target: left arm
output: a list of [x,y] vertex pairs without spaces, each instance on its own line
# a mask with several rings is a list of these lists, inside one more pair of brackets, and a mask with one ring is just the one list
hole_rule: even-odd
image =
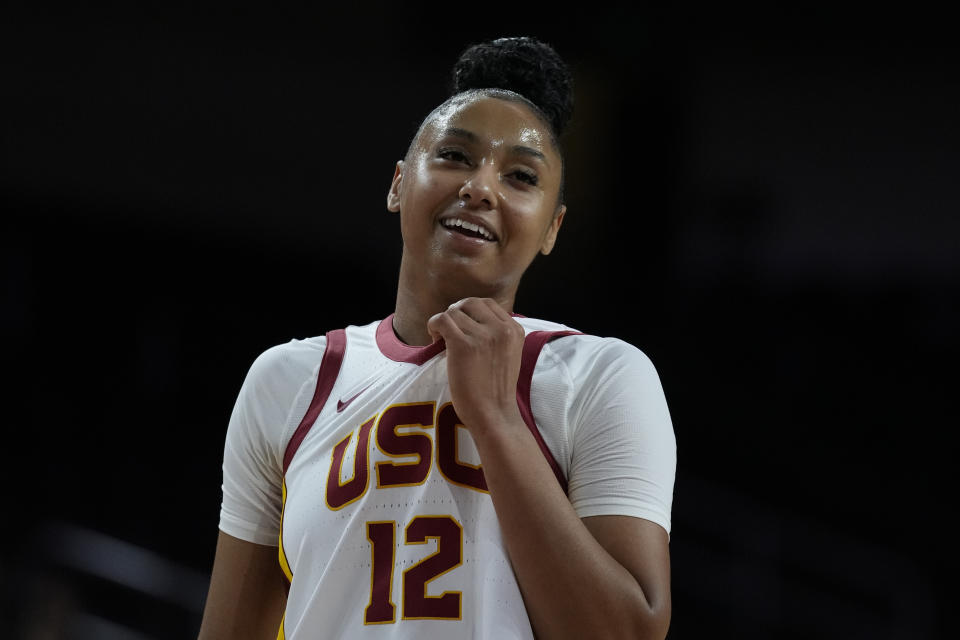
[[521,418],[507,429],[501,424],[475,440],[506,545],[534,628],[540,638],[662,638],[666,636],[671,610],[668,536],[662,527],[649,521],[626,516],[601,516],[579,519]]
[[445,339],[448,355],[448,374],[455,410],[475,441],[503,535],[534,630],[540,638],[616,638],[661,639],[666,636],[671,614],[669,548],[666,530],[650,521],[626,516],[598,516],[579,519],[519,413],[515,399],[524,331],[503,309],[490,300],[466,299],[430,319],[430,333]]

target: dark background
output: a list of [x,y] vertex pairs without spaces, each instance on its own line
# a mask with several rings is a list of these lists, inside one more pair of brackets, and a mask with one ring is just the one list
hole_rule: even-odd
[[957,45],[949,19],[920,9],[717,8],[707,11],[534,5],[361,4],[356,7],[142,4],[93,9],[13,3],[0,19],[0,187],[5,394],[4,509],[0,563],[0,626],[13,638],[186,638],[196,635],[217,534],[223,437],[235,395],[252,360],[270,345],[384,317],[393,310],[400,246],[398,222],[384,207],[393,167],[425,113],[445,97],[447,70],[467,43],[503,35],[536,35],[554,44],[576,70],[577,113],[566,139],[569,212],[553,256],[535,262],[518,297],[517,312],[629,340],[650,356],[661,374],[679,445],[672,539],[674,610],[670,638],[943,638],[953,624],[955,446],[960,267],[960,144]]

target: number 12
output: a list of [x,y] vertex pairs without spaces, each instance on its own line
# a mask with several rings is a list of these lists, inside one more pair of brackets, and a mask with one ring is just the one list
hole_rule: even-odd
[[[405,529],[405,544],[424,544],[430,539],[437,539],[437,551],[403,572],[402,581],[402,619],[432,619],[461,620],[461,591],[446,591],[438,596],[426,595],[429,582],[462,565],[462,527],[452,516],[416,516]],[[367,537],[371,546],[371,599],[365,610],[364,624],[386,624],[395,622],[395,606],[391,599],[394,567],[395,533],[396,525],[394,521],[367,522]]]

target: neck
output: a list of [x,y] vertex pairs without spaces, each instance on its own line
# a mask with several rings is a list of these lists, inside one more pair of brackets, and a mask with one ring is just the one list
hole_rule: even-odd
[[427,329],[427,322],[434,315],[444,311],[452,304],[466,297],[487,297],[493,299],[508,312],[512,312],[515,295],[515,291],[504,292],[487,290],[481,291],[481,287],[469,287],[452,285],[448,279],[410,267],[405,255],[402,259],[393,324],[394,331],[403,343],[413,346],[423,346],[434,342]]

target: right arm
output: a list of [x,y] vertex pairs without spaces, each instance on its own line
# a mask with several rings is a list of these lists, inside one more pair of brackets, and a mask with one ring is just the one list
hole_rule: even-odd
[[239,392],[227,429],[223,462],[223,500],[220,517],[220,528],[210,583],[198,640],[275,640],[283,617],[289,584],[280,566],[278,549],[282,504],[282,456],[290,419],[299,420],[300,416],[290,416],[298,392],[309,379],[313,364],[324,351],[324,341],[293,342],[266,350],[253,363]]
[[286,604],[287,582],[278,562],[278,547],[247,542],[220,531],[218,539],[212,575],[198,640],[272,640],[276,638]]

